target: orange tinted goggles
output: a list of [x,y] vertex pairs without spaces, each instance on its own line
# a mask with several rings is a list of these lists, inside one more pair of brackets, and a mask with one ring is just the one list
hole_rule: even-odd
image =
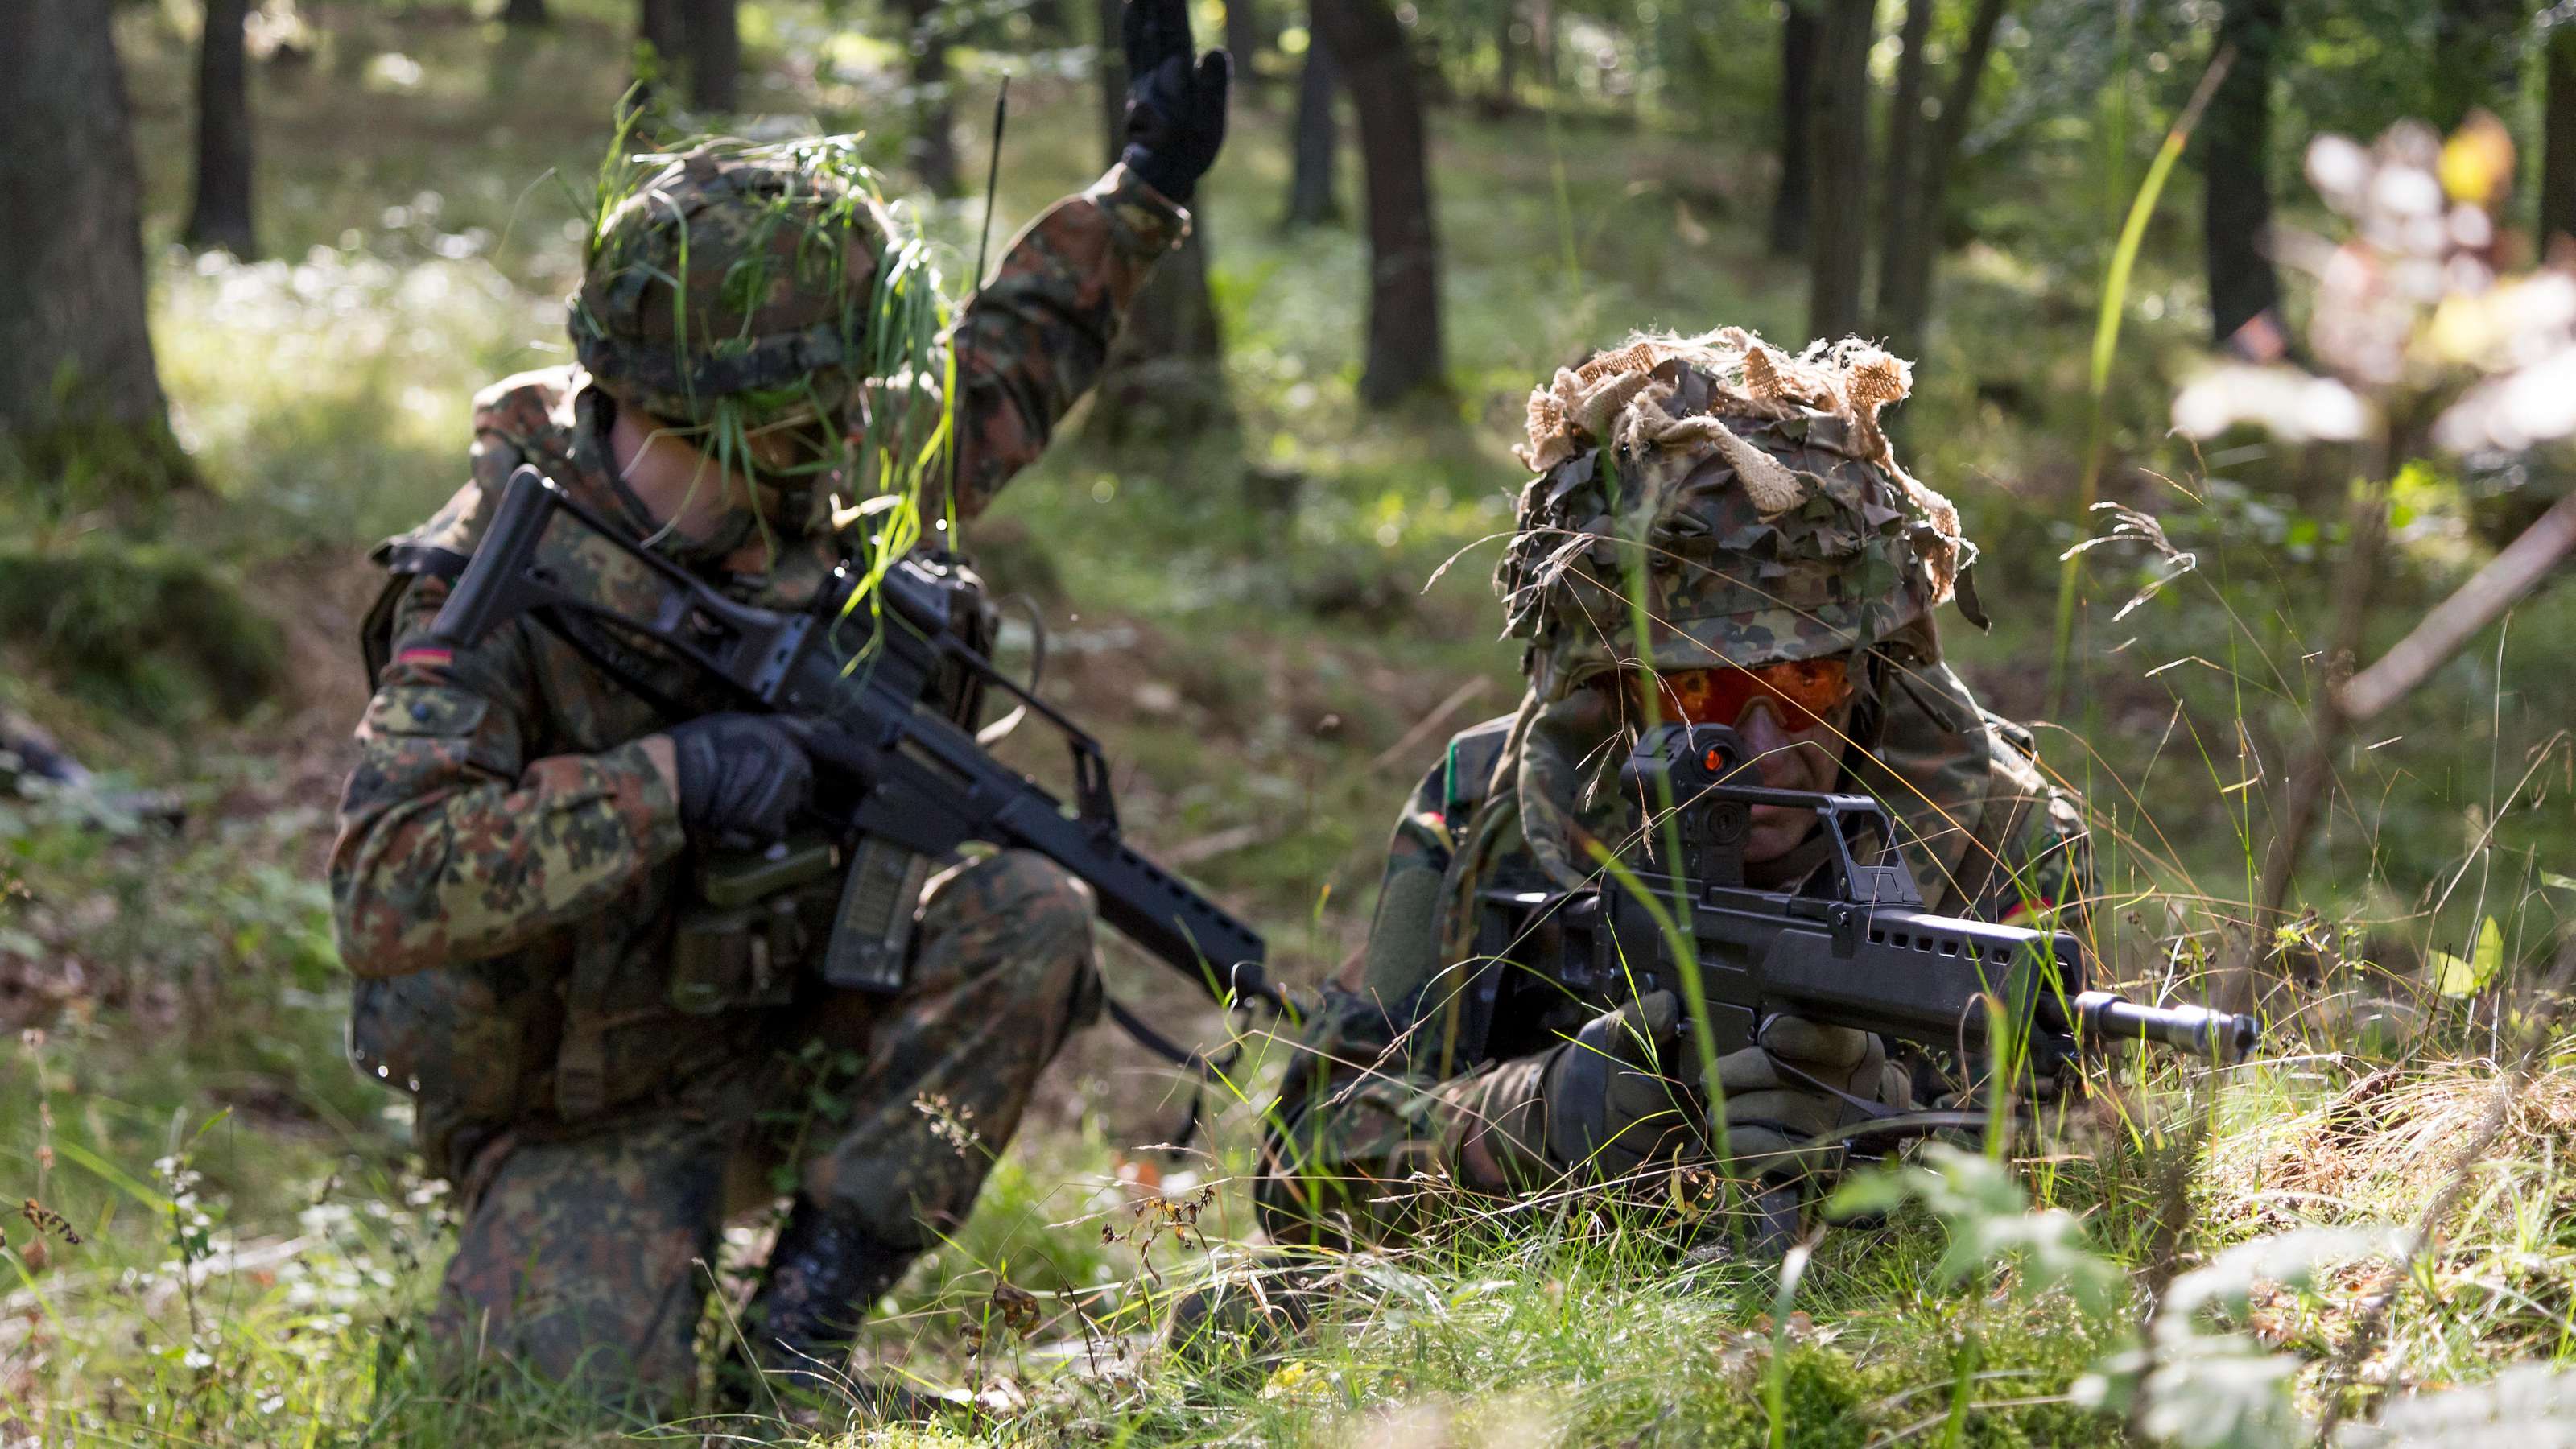
[[[1794,731],[1820,726],[1855,693],[1847,657],[1830,657],[1810,660],[1787,661],[1749,668],[1728,667],[1659,671],[1654,675],[1660,688],[1659,713],[1663,719],[1733,726],[1757,698],[1775,702],[1782,727]],[[1642,672],[1628,671],[1620,674],[1631,710],[1643,713]]]

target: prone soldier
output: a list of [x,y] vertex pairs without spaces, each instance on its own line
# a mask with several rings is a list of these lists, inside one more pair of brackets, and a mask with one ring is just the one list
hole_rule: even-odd
[[[1257,1197],[1275,1241],[1336,1243],[1402,1237],[1421,1226],[1425,1182],[1499,1194],[1565,1183],[1615,1183],[1706,1152],[1680,1001],[1660,990],[1608,1011],[1544,989],[1502,998],[1535,1016],[1467,1034],[1520,1045],[1495,1053],[1460,1045],[1482,900],[1496,890],[1578,891],[1647,824],[1616,778],[1647,720],[1733,726],[1767,788],[1874,795],[1898,822],[1899,840],[1858,843],[1901,850],[1933,913],[2046,929],[2075,927],[2084,908],[2088,861],[2080,802],[2042,775],[2029,731],[1982,708],[1943,659],[1932,610],[1952,597],[1972,556],[1951,505],[1900,467],[1876,415],[1911,385],[1908,365],[1856,341],[1792,357],[1732,327],[1696,337],[1637,335],[1532,391],[1515,534],[1495,578],[1529,686],[1516,712],[1457,734],[1398,817],[1369,938],[1288,1070],[1266,1137]],[[1717,1064],[1733,1170],[1775,1191],[1821,1180],[1810,1142],[1867,1115],[1958,1091],[1926,1058],[1893,1057],[1877,1035],[1780,1014]],[[1747,886],[1790,892],[1833,863],[1815,811],[1754,805],[1739,850]]]

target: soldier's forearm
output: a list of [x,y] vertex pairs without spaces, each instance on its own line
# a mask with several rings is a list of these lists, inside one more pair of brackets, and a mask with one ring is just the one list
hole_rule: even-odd
[[1019,233],[1007,250],[992,281],[974,294],[952,335],[961,389],[957,419],[958,455],[953,503],[961,518],[979,514],[1006,482],[1043,452],[1057,423],[1098,379],[1125,314],[1158,259],[1187,235],[1189,215],[1120,166],[1084,192],[1060,201]]
[[401,803],[345,827],[332,861],[335,919],[342,958],[354,974],[372,977],[392,976],[506,953],[563,924],[599,913],[651,869],[675,856],[684,845],[675,795],[643,740],[594,756],[559,756],[531,762],[518,781],[470,784]]

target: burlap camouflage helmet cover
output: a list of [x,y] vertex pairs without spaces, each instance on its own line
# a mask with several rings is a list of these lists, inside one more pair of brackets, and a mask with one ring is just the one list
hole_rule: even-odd
[[[1973,557],[1949,500],[1916,481],[1896,462],[1877,413],[1911,388],[1909,364],[1856,340],[1787,355],[1740,328],[1694,336],[1642,335],[1556,375],[1529,395],[1527,441],[1513,451],[1534,474],[1520,494],[1514,534],[1494,578],[1507,612],[1506,635],[1529,641],[1524,664],[1541,699],[1560,698],[1600,671],[1646,662],[1659,669],[1745,666],[1863,651],[1927,620]],[[1638,650],[1629,578],[1644,539],[1647,648]]]
[[797,147],[706,144],[669,159],[606,212],[592,238],[584,283],[570,303],[569,329],[579,361],[620,402],[674,422],[705,423],[728,398],[762,419],[809,411],[837,417],[852,403],[866,371],[863,335],[879,270],[886,265],[894,227],[856,167],[827,139]]

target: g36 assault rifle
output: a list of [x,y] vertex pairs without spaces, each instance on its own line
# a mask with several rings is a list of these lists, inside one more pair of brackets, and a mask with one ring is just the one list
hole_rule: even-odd
[[[1994,1000],[2042,1073],[2087,1046],[2139,1039],[2225,1062],[2241,1059],[2256,1041],[2254,1019],[2199,1008],[2144,1006],[2087,985],[2085,956],[2076,937],[1930,914],[1901,855],[1887,848],[1866,864],[1857,853],[1869,839],[1895,840],[1886,811],[1870,797],[1780,790],[1724,782],[1748,758],[1740,739],[1725,726],[1673,724],[1646,734],[1622,767],[1621,788],[1653,811],[1670,801],[1681,859],[1671,861],[1660,818],[1624,854],[1636,888],[1612,880],[1579,892],[1488,889],[1480,902],[1477,976],[1468,984],[1461,1029],[1471,1059],[1537,1048],[1495,1041],[1496,1032],[1540,1013],[1514,1009],[1515,994],[1539,989],[1553,1002],[1571,994],[1602,1009],[1665,988],[1687,997],[1672,942],[1639,894],[1651,895],[1692,942],[1715,1046],[1721,1054],[1753,1044],[1765,1019],[1783,1013],[1936,1046],[1984,1047]],[[1742,849],[1756,805],[1813,812],[1832,855],[1799,891],[1772,891],[1746,885]]]
[[[1287,1006],[1264,972],[1266,945],[1257,933],[1123,842],[1100,745],[1063,715],[996,670],[979,646],[990,628],[978,585],[943,557],[917,554],[897,560],[873,581],[844,563],[807,609],[789,612],[743,605],[623,535],[530,467],[512,475],[482,541],[439,613],[433,630],[449,644],[471,645],[508,620],[527,615],[580,646],[604,632],[618,651],[684,661],[723,686],[744,708],[795,714],[813,722],[805,739],[825,772],[850,787],[844,835],[856,839],[821,972],[834,985],[897,990],[911,908],[928,863],[969,841],[1038,851],[1090,885],[1102,919],[1222,1001]],[[1063,734],[1071,751],[1075,804],[1071,811],[1040,785],[994,759],[960,721],[941,711],[941,698],[962,678],[969,698],[995,687]],[[571,588],[562,572],[570,562],[605,559],[619,572],[612,603]]]

